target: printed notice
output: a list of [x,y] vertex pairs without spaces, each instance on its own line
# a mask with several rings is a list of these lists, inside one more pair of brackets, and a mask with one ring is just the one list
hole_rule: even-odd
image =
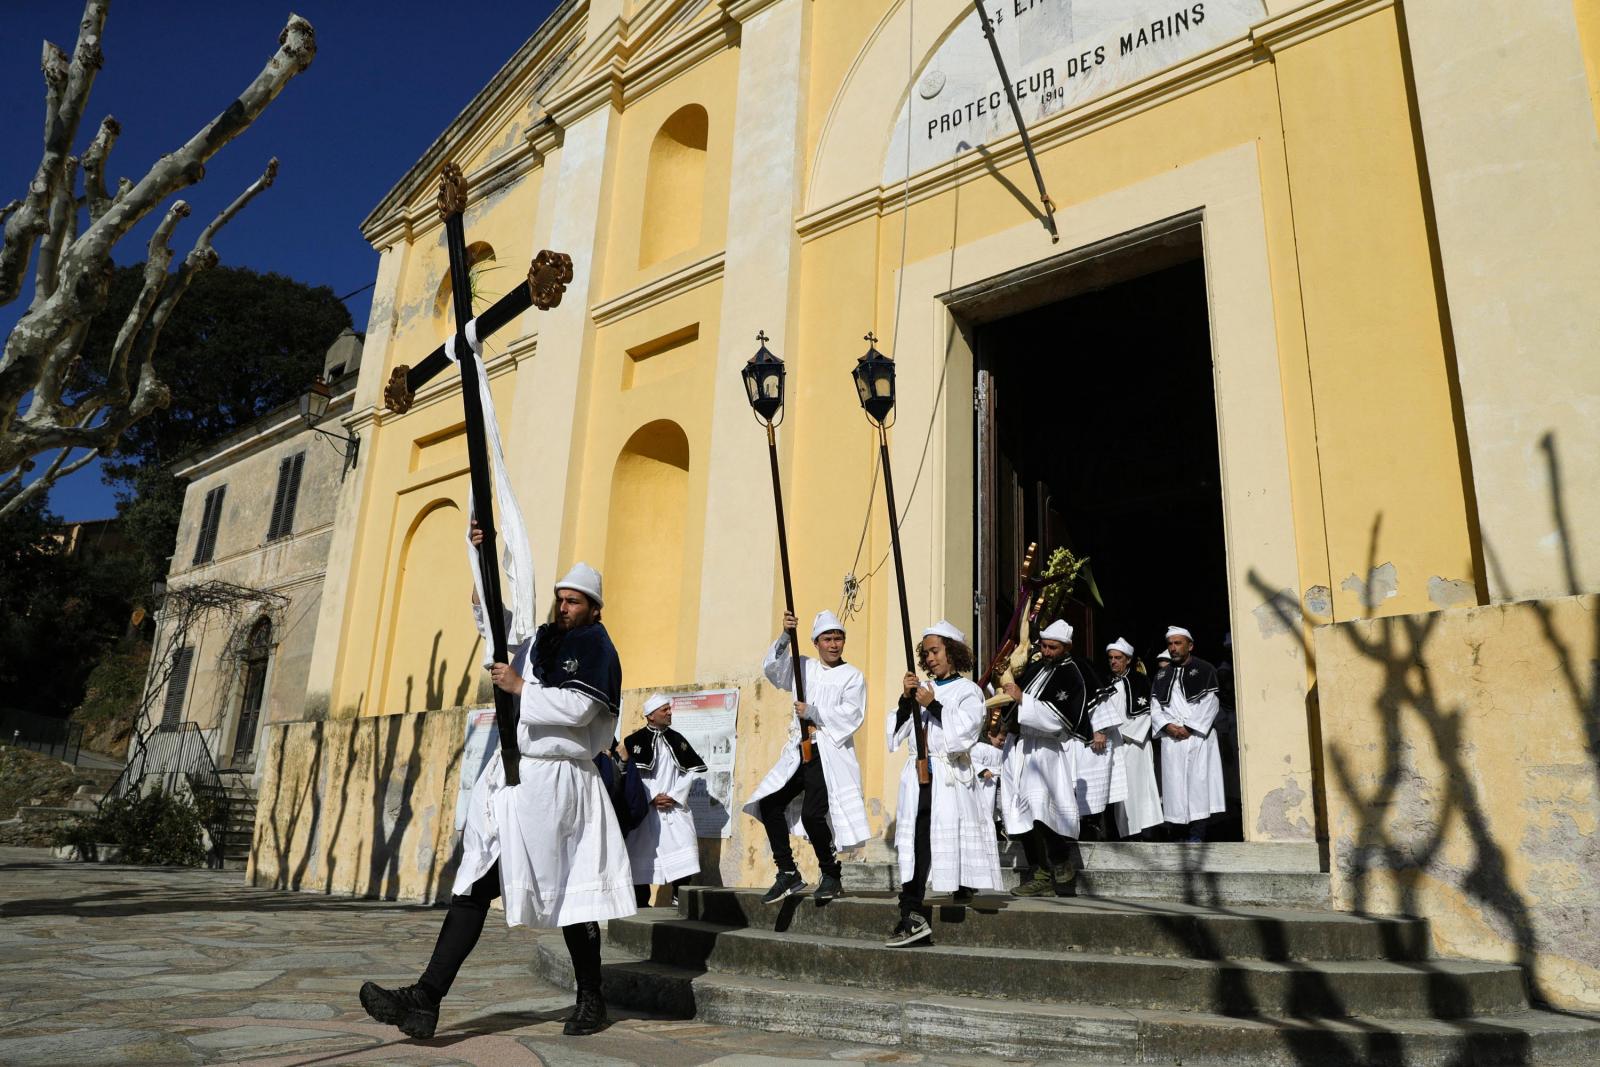
[[727,689],[672,695],[672,728],[684,736],[706,762],[706,774],[694,783],[688,802],[698,837],[727,838],[731,836],[734,810],[733,795],[738,689]]

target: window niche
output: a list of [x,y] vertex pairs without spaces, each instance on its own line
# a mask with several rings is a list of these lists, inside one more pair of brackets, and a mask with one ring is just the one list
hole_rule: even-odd
[[708,132],[708,114],[701,105],[691,104],[677,110],[663,123],[652,141],[647,168],[640,239],[640,267],[644,268],[696,247],[701,239],[705,193],[705,175]]

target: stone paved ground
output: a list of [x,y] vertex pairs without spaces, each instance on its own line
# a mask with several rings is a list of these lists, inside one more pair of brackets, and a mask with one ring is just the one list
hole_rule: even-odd
[[992,1065],[994,1058],[925,1055],[622,1013],[609,1030],[588,1038],[564,1038],[560,1022],[572,996],[530,976],[534,933],[491,924],[447,1000],[438,1037],[419,1043],[365,1017],[355,992],[366,977],[393,985],[412,981],[431,949],[443,911],[419,906],[247,888],[238,873],[53,862],[46,850],[0,848],[0,1064],[16,1067],[242,1063],[265,1067],[332,1067],[339,1064],[611,1067],[617,1065],[752,1067],[783,1064],[898,1063]]

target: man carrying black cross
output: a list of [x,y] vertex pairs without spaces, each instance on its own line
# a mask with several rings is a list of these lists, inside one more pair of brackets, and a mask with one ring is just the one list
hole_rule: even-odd
[[[508,925],[561,926],[571,956],[579,995],[564,1030],[569,1036],[595,1033],[607,1024],[600,982],[599,921],[635,913],[631,869],[616,814],[592,757],[611,746],[621,697],[621,662],[599,617],[603,604],[600,573],[580,562],[557,584],[551,621],[534,630],[531,553],[507,471],[482,354],[482,341],[530,307],[554,308],[573,277],[570,258],[547,250],[536,256],[527,281],[476,317],[472,312],[463,222],[468,190],[459,167],[444,165],[438,201],[449,257],[456,332],[416,367],[397,365],[385,390],[386,405],[403,415],[420,387],[453,363],[460,371],[469,467],[474,611],[492,657],[499,750],[482,771],[469,798],[462,859],[450,907],[426,971],[415,984],[391,991],[368,981],[359,994],[369,1015],[419,1039],[433,1036],[440,1004],[481,934],[490,902],[503,895]],[[509,605],[501,597],[496,517],[508,535],[505,574],[512,586]]]
[[490,903],[503,894],[507,926],[561,926],[573,964],[578,989],[577,1002],[563,1032],[570,1036],[588,1035],[605,1027],[607,1011],[601,994],[599,921],[635,914],[632,868],[612,804],[592,760],[594,753],[609,747],[620,708],[621,670],[617,654],[599,617],[603,601],[599,573],[581,562],[557,585],[554,619],[516,649],[511,662],[492,665],[494,685],[518,700],[518,742],[521,784],[508,787],[499,753],[493,756],[471,791],[460,866],[451,903],[428,966],[415,984],[390,991],[369,981],[360,988],[361,1001],[370,1016],[418,1039],[433,1036],[440,1004],[481,935]]

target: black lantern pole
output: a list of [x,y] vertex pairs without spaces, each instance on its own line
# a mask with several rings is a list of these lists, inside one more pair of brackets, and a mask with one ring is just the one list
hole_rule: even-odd
[[[907,673],[916,674],[916,662],[912,640],[898,519],[886,433],[887,424],[895,408],[895,369],[893,361],[876,350],[876,336],[870,332],[863,338],[869,342],[869,350],[858,362],[852,373],[862,407],[878,432],[881,464],[888,510]],[[915,735],[919,784],[929,784],[930,779],[926,729],[917,707],[909,708]],[[902,701],[911,699],[903,695]]]
[[[794,604],[775,430],[776,425],[781,422],[784,405],[785,369],[782,360],[767,349],[768,336],[762,331],[756,336],[760,347],[741,371],[752,410],[766,430],[786,611],[793,616]],[[786,630],[794,673],[794,694],[797,702],[805,703],[804,678],[795,627]],[[801,757],[806,764],[814,758],[813,735],[815,726],[802,719]]]

